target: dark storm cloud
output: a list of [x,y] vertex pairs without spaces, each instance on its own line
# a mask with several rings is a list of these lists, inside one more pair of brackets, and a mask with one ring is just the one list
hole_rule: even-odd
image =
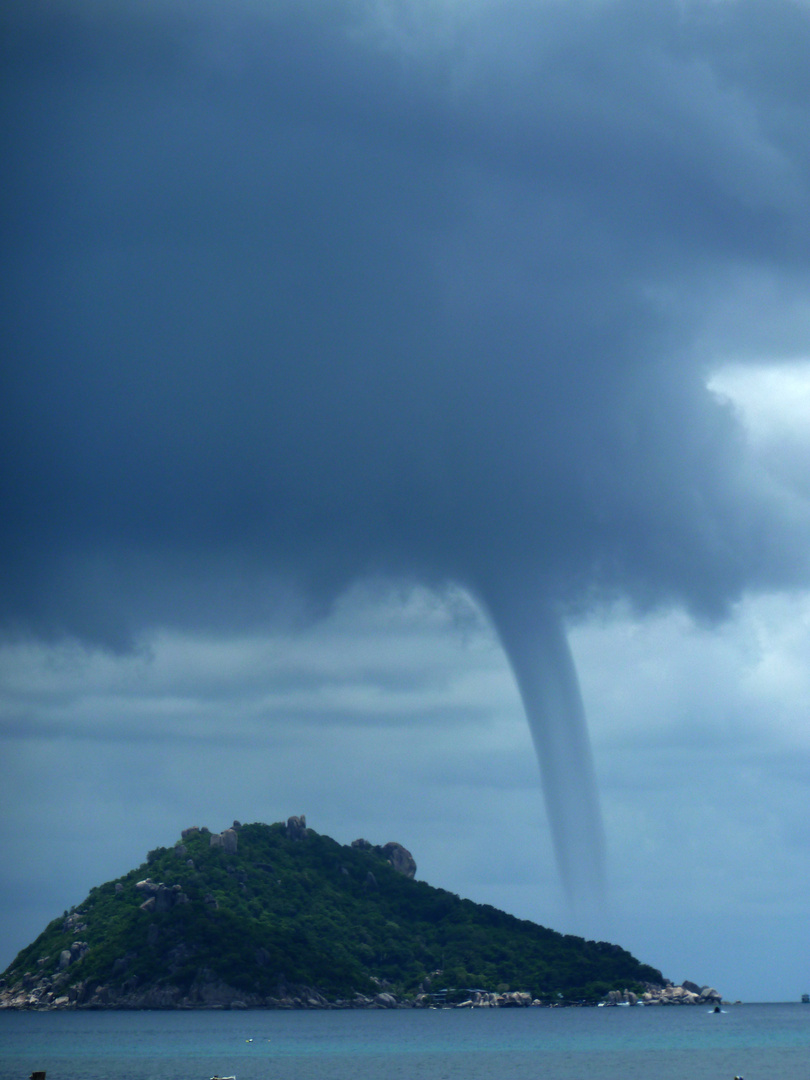
[[6,7],[7,252],[6,389],[3,396],[5,613],[8,624],[120,643],[148,624],[254,619],[279,582],[293,577],[313,597],[328,598],[358,574],[373,570],[477,581],[495,564],[515,564],[566,603],[620,590],[644,604],[675,598],[714,612],[745,587],[790,579],[802,555],[781,524],[789,508],[750,484],[733,418],[704,389],[710,357],[695,348],[702,323],[742,272],[783,275],[787,288],[802,283],[808,271],[806,47],[810,44],[806,9],[797,4],[752,5],[498,4],[435,38],[427,15],[405,41],[355,5],[26,4]]

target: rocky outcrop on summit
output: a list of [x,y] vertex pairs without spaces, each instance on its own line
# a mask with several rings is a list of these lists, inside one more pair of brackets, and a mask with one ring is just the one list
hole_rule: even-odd
[[396,842],[389,842],[384,845],[373,845],[367,840],[360,838],[353,841],[351,845],[354,849],[369,850],[382,857],[398,872],[409,878],[414,878],[416,873],[416,863],[411,853],[402,845]]
[[210,847],[222,847],[228,853],[236,853],[238,848],[238,836],[237,832],[234,828],[230,828],[219,834],[211,834],[210,839]]
[[298,816],[292,816],[287,820],[286,827],[286,833],[289,839],[298,841],[305,839],[308,833],[305,814]]
[[414,878],[416,871],[416,864],[412,855],[405,847],[398,843],[394,842],[389,842],[382,846],[380,852],[394,868],[398,872],[409,878]]

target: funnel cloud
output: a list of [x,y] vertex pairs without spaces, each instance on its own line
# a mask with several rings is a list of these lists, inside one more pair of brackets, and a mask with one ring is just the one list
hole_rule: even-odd
[[808,504],[800,485],[767,471],[755,456],[732,404],[706,388],[716,369],[807,355],[806,291],[810,282],[810,88],[807,82],[810,24],[804,3],[609,2],[438,4],[267,3],[10,0],[0,14],[5,70],[3,219],[7,250],[2,331],[7,353],[0,396],[2,621],[7,638],[75,639],[123,654],[164,628],[233,635],[286,617],[318,618],[356,581],[377,576],[442,588],[460,582],[481,598],[509,657],[532,730],[561,874],[571,894],[599,895],[603,876],[602,831],[585,718],[564,627],[619,600],[640,613],[682,606],[703,622],[721,619],[748,593],[807,586]]
[[528,579],[512,579],[483,591],[484,603],[511,664],[522,699],[541,770],[546,806],[561,877],[571,904],[606,905],[603,830],[586,720],[576,671],[562,622]]

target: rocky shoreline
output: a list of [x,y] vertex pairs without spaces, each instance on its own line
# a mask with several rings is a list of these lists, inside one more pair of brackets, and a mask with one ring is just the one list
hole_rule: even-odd
[[713,988],[709,986],[700,987],[688,980],[679,986],[670,984],[660,987],[649,985],[643,994],[639,996],[629,991],[611,991],[605,1000],[605,1004],[654,1005],[699,1005],[703,1004],[718,1005],[722,1004],[722,996]]
[[83,1009],[138,1010],[152,1009],[179,1010],[268,1009],[273,1010],[346,1009],[583,1007],[597,1005],[662,1006],[706,1004],[720,1005],[722,996],[710,986],[699,987],[688,981],[681,985],[648,986],[640,996],[630,991],[611,991],[602,1002],[563,1001],[543,1001],[521,991],[497,993],[480,990],[467,992],[461,1000],[447,1001],[447,992],[421,993],[412,998],[400,999],[384,988],[372,996],[357,993],[352,998],[328,1000],[317,988],[280,986],[278,996],[248,994],[222,983],[205,980],[195,983],[185,995],[178,987],[165,986],[120,992],[106,985],[84,981],[71,984],[62,975],[37,977],[30,973],[11,986],[0,986],[0,1009],[46,1011]]

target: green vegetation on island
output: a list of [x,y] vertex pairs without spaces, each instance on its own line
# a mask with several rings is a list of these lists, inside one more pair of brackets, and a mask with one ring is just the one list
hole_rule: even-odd
[[242,1003],[250,1006],[362,1001],[384,992],[400,1002],[431,1001],[423,995],[477,989],[495,993],[522,991],[543,1002],[600,1000],[611,990],[642,992],[645,984],[663,984],[662,975],[616,945],[561,934],[414,879],[411,857],[397,844],[376,848],[361,840],[348,847],[306,828],[302,818],[287,823],[238,825],[219,835],[194,827],[173,847],[151,850],[145,864],[121,878],[92,889],[80,905],[51,922],[31,945],[22,950],[4,975],[1,1004],[13,1007],[188,1007]]

